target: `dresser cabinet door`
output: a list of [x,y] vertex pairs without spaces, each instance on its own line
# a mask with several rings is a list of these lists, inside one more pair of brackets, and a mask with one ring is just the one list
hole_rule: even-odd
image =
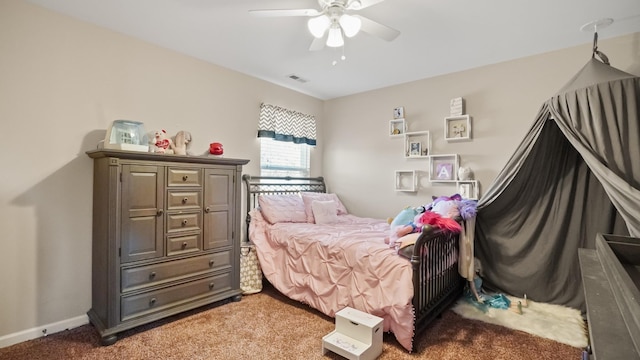
[[121,197],[122,201],[121,222],[121,261],[122,263],[164,256],[163,244],[163,207],[164,167],[160,166],[138,165],[122,165],[122,172]]
[[227,246],[231,246],[233,242],[233,215],[235,211],[234,174],[234,170],[216,169],[205,169],[204,198],[204,249],[212,249]]

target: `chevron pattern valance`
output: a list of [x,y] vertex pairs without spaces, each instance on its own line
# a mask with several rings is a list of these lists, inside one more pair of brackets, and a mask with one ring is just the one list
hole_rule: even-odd
[[305,114],[280,107],[263,103],[261,104],[258,134],[258,137],[269,137],[281,141],[286,141],[301,144],[316,145],[316,124],[314,116]]

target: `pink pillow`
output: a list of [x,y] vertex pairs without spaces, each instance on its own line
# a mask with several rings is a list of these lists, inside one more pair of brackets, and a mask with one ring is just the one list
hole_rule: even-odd
[[329,224],[334,223],[338,221],[337,209],[337,205],[335,201],[322,201],[314,200],[311,205],[314,217],[316,224]]
[[308,223],[316,223],[313,215],[312,204],[313,200],[322,201],[333,201],[336,203],[337,211],[337,215],[343,215],[348,213],[345,207],[341,202],[336,194],[333,193],[329,194],[325,193],[321,193],[303,192],[301,194],[304,206],[304,210],[306,214],[306,218]]
[[260,207],[260,210],[265,220],[272,224],[284,222],[301,223],[307,222],[307,218],[303,201],[299,195],[284,194],[280,195],[264,195],[258,196],[258,203]]

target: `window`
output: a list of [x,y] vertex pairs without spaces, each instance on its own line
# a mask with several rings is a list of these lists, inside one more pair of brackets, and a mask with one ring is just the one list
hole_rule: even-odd
[[314,116],[277,106],[262,103],[260,107],[260,113],[257,136],[261,139],[261,176],[273,176],[310,177],[310,153],[309,146],[316,146],[316,125]]
[[261,158],[260,162],[261,172],[261,176],[281,176],[306,177],[310,177],[310,146],[305,144],[296,144],[291,142],[279,141],[266,137],[261,137]]

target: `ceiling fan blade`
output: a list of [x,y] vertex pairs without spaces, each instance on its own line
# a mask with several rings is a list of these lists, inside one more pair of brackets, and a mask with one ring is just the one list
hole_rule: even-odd
[[350,2],[347,7],[350,10],[358,10],[366,8],[375,5],[384,1],[385,0],[356,0]]
[[326,39],[325,41],[325,37],[317,38],[314,37],[314,39],[309,48],[310,51],[318,51],[323,49],[325,45]]
[[377,22],[365,17],[358,15],[353,15],[361,20],[362,25],[361,27],[361,31],[368,33],[374,36],[378,37],[387,41],[391,41],[400,35],[400,31],[397,30]]
[[307,16],[309,17],[319,15],[322,13],[315,9],[269,9],[267,10],[249,10],[249,14],[259,17],[280,17],[303,16]]

